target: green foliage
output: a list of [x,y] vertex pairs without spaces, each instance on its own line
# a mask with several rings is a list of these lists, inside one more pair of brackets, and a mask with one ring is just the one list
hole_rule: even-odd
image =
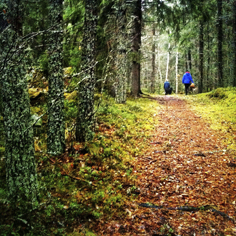
[[46,53],[42,53],[44,54],[41,54],[38,60],[39,66],[45,76],[48,76],[49,72],[49,61],[48,54]]

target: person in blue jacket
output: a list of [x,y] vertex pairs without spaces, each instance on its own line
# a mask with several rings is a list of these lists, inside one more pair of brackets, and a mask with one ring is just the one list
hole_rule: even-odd
[[167,79],[166,82],[164,84],[165,95],[171,94],[172,92],[172,87],[171,87],[169,82]]
[[185,93],[187,96],[189,88],[192,82],[193,83],[194,83],[191,75],[189,71],[187,70],[185,74],[183,75],[182,82],[185,86]]

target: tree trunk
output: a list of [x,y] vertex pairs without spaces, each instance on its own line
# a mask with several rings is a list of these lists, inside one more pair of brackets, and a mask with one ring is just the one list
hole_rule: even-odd
[[47,148],[48,153],[52,155],[59,155],[65,151],[65,134],[64,109],[64,97],[63,66],[63,62],[62,53],[63,49],[62,45],[63,37],[62,14],[63,8],[62,0],[50,0],[50,11],[51,25],[54,27],[49,36],[49,46],[48,51],[50,54],[50,58],[49,62],[50,66],[49,73],[49,90],[48,107],[49,111],[48,118]]
[[24,10],[24,5],[22,1],[18,1],[13,5],[9,3],[7,10],[7,17],[12,20],[10,28],[1,35],[0,45],[1,56],[3,61],[7,61],[1,75],[2,91],[1,91],[3,106],[3,111],[5,134],[5,147],[6,169],[6,179],[8,190],[9,199],[13,203],[13,207],[17,207],[24,211],[31,208],[37,200],[38,191],[38,187],[35,160],[34,157],[34,145],[32,119],[30,112],[30,103],[26,78],[26,71],[29,67],[28,60],[28,55],[26,50],[28,45],[22,36],[22,22]]
[[191,49],[189,49],[188,52],[188,67],[190,68],[188,68],[191,72],[192,66],[191,53]]
[[152,67],[151,82],[151,93],[154,93],[155,91],[155,77],[156,73],[155,68],[155,62],[156,64],[155,59],[156,55],[154,54],[156,54],[155,50],[156,52],[155,48],[156,50],[155,45],[155,24],[153,24],[153,35],[152,50]]
[[188,59],[187,54],[184,55],[185,59],[185,66],[186,70],[185,68],[186,71],[190,69],[187,67],[189,67],[188,63]]
[[169,63],[170,51],[169,53],[170,48],[170,44],[169,42],[168,49],[167,60],[166,73],[166,82],[168,79],[169,67]]
[[158,63],[158,72],[159,70],[160,83],[163,83],[162,75],[161,70],[160,58],[159,47],[159,43],[158,45],[157,57]]
[[132,73],[132,82],[131,95],[134,97],[138,97],[141,92],[140,83],[140,72],[141,68],[140,64],[141,54],[140,56],[141,38],[141,25],[142,17],[141,0],[137,0],[137,4],[135,4],[134,11],[134,18],[135,16],[134,23],[134,27],[132,45],[133,56]]
[[82,77],[83,81],[80,83],[78,97],[79,102],[78,105],[78,112],[76,124],[76,140],[80,142],[84,142],[93,139],[94,121],[94,90],[96,81],[95,74],[96,54],[96,50],[95,45],[96,47],[97,15],[97,0],[85,0],[85,10],[84,29],[84,33],[82,45],[83,46],[82,51],[83,49],[82,56]]
[[118,35],[116,35],[117,47],[116,68],[116,96],[115,98],[117,103],[125,103],[126,101],[127,80],[127,60],[126,56],[127,50],[127,44],[126,23],[127,25],[126,16],[126,6],[125,1],[121,1],[123,2],[119,2],[118,10],[117,25]]
[[199,43],[199,70],[200,76],[199,80],[198,89],[199,93],[202,93],[203,91],[203,59],[204,43],[204,33],[203,31],[204,27],[204,23],[202,20],[200,23]]
[[222,0],[217,0],[218,13],[217,18],[218,16],[218,22],[217,26],[218,30],[218,85],[221,87],[225,86],[224,85],[223,76],[223,72],[222,49],[223,34],[222,23],[223,23],[222,18]]
[[176,94],[178,94],[178,78],[179,80],[178,76],[179,78],[178,73],[178,58],[179,54],[177,49],[176,58]]
[[208,57],[207,61],[207,65],[206,80],[206,90],[208,93],[209,87],[209,83],[210,83],[209,79],[210,63],[210,43],[209,28],[209,22],[207,27],[208,31],[207,29],[208,32],[207,43],[208,46],[207,55],[208,53],[207,57]]
[[236,1],[234,1],[233,4],[233,47],[234,53],[233,74],[233,86],[236,87]]

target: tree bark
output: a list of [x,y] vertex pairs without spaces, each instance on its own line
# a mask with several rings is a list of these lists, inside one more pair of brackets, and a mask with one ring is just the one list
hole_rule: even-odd
[[222,87],[224,86],[223,75],[223,63],[222,50],[223,34],[222,23],[223,25],[222,16],[222,0],[217,0],[217,4],[218,12],[217,16],[218,18],[218,22],[217,26],[218,30],[218,84],[221,88]]
[[166,73],[166,82],[168,79],[169,67],[169,63],[170,51],[169,53],[170,46],[170,42],[168,45],[168,49],[167,60]]
[[210,86],[209,85],[210,81],[209,80],[210,64],[210,43],[209,28],[209,24],[208,22],[207,29],[208,33],[207,40],[207,46],[208,44],[207,48],[208,46],[207,55],[208,59],[207,60],[207,64],[206,79],[206,91],[208,92]]
[[204,27],[204,23],[202,20],[200,23],[199,41],[199,70],[200,76],[199,80],[198,89],[199,93],[202,93],[203,91],[203,60],[204,44],[204,33],[203,31]]
[[158,45],[157,56],[158,64],[158,68],[160,80],[159,84],[160,82],[160,84],[163,83],[162,75],[161,70],[160,58],[159,47],[159,43]]
[[118,6],[117,27],[117,31],[118,35],[114,36],[116,37],[117,50],[116,63],[116,96],[115,98],[117,103],[125,103],[126,101],[127,80],[127,60],[126,56],[127,50],[127,41],[126,26],[127,22],[126,17],[126,6],[125,1],[121,1]]
[[94,91],[96,80],[95,74],[96,54],[96,46],[97,24],[97,4],[98,4],[97,0],[85,0],[85,12],[84,29],[84,33],[82,45],[83,49],[82,56],[82,77],[83,81],[80,83],[78,97],[79,102],[78,105],[78,112],[76,124],[76,140],[80,142],[84,142],[93,139],[94,121]]
[[176,94],[178,94],[178,78],[179,80],[178,76],[179,78],[178,73],[178,58],[179,54],[177,49],[176,58]]
[[24,2],[19,0],[13,5],[9,3],[7,10],[7,18],[12,19],[10,28],[1,35],[0,46],[2,61],[7,61],[1,75],[2,91],[1,91],[3,106],[3,111],[5,134],[5,147],[6,169],[6,179],[8,190],[8,198],[12,203],[14,207],[17,207],[24,211],[31,208],[37,200],[38,192],[38,187],[35,161],[34,156],[34,145],[32,119],[30,112],[30,103],[26,78],[26,71],[29,67],[28,56],[26,49],[28,45],[27,41],[23,39],[21,28],[24,14]]
[[191,52],[191,49],[189,49],[188,52],[188,65],[190,72],[192,68]]
[[233,66],[234,64],[233,71],[233,86],[236,87],[236,1],[234,1],[233,4],[233,43],[234,55],[234,59]]
[[155,40],[155,24],[153,24],[153,35],[152,50],[152,67],[151,82],[151,93],[154,93],[155,91],[155,77],[156,73],[155,66],[156,62],[155,61],[156,56],[155,53],[156,55]]
[[54,155],[59,155],[65,151],[65,133],[64,108],[64,93],[63,70],[63,62],[62,53],[63,49],[62,45],[63,37],[62,14],[63,8],[62,0],[50,0],[50,11],[51,25],[54,27],[49,36],[49,46],[48,50],[50,54],[49,65],[50,63],[49,78],[49,90],[48,107],[49,111],[48,120],[47,145],[47,150],[49,154]]
[[134,97],[138,97],[141,92],[140,83],[140,72],[141,68],[140,61],[141,57],[140,53],[141,41],[141,25],[142,17],[141,0],[137,0],[137,3],[135,4],[134,11],[134,18],[135,16],[134,23],[134,27],[132,43],[133,60],[132,69],[132,82],[131,95]]

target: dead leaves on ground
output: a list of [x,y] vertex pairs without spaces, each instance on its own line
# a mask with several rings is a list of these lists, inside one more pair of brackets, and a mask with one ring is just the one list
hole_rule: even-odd
[[[127,202],[126,209],[126,219],[116,218],[111,222],[106,222],[100,221],[95,230],[103,235],[215,235],[236,235],[236,226],[234,222],[219,214],[213,211],[203,209],[199,211],[191,212],[172,210],[166,210],[167,207],[191,206],[195,207],[210,206],[220,212],[224,213],[232,219],[236,220],[236,180],[235,163],[233,154],[227,151],[227,148],[222,140],[224,137],[210,129],[210,125],[204,122],[202,118],[194,114],[186,105],[184,101],[172,99],[166,100],[162,99],[163,108],[159,115],[159,122],[149,149],[144,156],[140,156],[134,161],[135,171],[139,176],[137,182],[137,187],[141,190],[136,204]],[[139,207],[137,203],[148,203],[165,207],[162,209],[152,209]]]

